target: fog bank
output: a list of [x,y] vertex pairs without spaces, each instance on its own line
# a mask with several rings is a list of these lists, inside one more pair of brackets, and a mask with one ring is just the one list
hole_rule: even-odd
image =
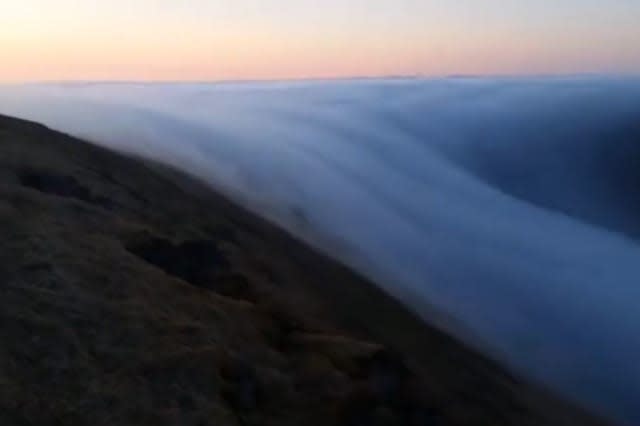
[[367,275],[422,316],[489,352],[521,373],[541,381],[571,397],[632,424],[640,424],[640,308],[640,81],[631,79],[577,78],[553,79],[356,80],[352,81],[236,84],[56,84],[0,87],[0,113],[31,119],[112,148],[165,162],[202,178],[234,198]]

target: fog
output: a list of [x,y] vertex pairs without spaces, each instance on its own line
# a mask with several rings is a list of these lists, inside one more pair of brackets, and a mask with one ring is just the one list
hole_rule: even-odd
[[509,365],[517,372],[537,380],[582,403],[633,424],[640,423],[640,191],[640,80],[577,77],[549,79],[488,79],[456,78],[436,80],[405,79],[213,84],[55,84],[0,87],[0,113],[31,119],[109,147],[165,162],[200,177],[233,198],[365,274],[428,321],[442,327]]

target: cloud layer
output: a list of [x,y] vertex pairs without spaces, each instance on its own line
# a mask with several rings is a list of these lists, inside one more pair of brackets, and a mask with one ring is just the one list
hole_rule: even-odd
[[494,80],[485,79],[393,80],[251,84],[86,84],[1,87],[0,112],[32,119],[106,146],[166,162],[202,178],[254,210],[270,218],[367,275],[421,315],[487,351],[519,371],[629,423],[640,421],[640,333],[640,130],[640,81],[627,79],[567,78],[560,79]]

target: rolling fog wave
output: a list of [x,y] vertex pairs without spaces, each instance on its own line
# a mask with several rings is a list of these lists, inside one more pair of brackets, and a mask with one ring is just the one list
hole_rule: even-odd
[[166,162],[202,178],[224,192],[367,275],[430,322],[438,324],[509,364],[513,369],[545,383],[575,399],[631,423],[640,423],[640,308],[640,80],[575,77],[558,79],[511,79],[377,80],[248,84],[59,84],[0,88],[0,113],[31,119],[112,148]]

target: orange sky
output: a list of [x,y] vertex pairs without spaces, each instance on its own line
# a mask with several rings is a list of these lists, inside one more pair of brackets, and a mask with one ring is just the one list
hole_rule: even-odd
[[587,6],[596,0],[567,0],[574,8],[542,6],[501,7],[497,0],[478,2],[463,0],[456,7],[435,6],[426,0],[368,0],[325,0],[322,7],[310,0],[238,0],[238,6],[222,0],[173,2],[166,0],[116,0],[107,3],[94,0],[24,0],[19,3],[0,6],[0,81],[65,80],[198,80],[299,78],[398,75],[585,73],[593,72],[640,73],[640,30],[633,16],[640,17],[640,2],[619,2],[618,8]]

